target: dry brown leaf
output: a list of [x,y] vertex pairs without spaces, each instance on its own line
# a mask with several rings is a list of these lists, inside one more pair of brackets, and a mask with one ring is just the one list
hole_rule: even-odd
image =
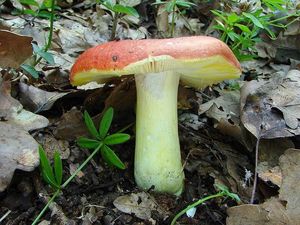
[[148,220],[151,219],[151,214],[154,210],[160,212],[158,213],[162,213],[162,212],[159,208],[157,203],[151,198],[149,194],[146,194],[145,192],[142,192],[138,193],[133,193],[129,195],[127,195],[121,196],[115,199],[113,203],[116,208],[124,213],[133,214],[137,217],[144,220]]
[[0,192],[2,192],[9,184],[12,178],[13,174],[16,169],[20,169],[26,171],[31,171],[39,164],[38,147],[38,143],[24,130],[20,127],[6,123],[7,122],[0,122],[0,184]]
[[288,137],[300,134],[299,120],[300,118],[300,71],[294,70],[290,70],[287,74],[282,76],[279,73],[273,74],[272,78],[268,81],[258,81],[254,80],[247,83],[242,87],[241,94],[241,120],[246,129],[252,133],[255,137],[259,137],[269,139],[283,137]]
[[62,159],[68,159],[69,155],[70,155],[69,142],[64,140],[57,140],[56,138],[49,134],[45,134],[43,135],[39,135],[36,139],[43,147],[49,159],[53,159],[53,158],[55,151],[57,151]]
[[0,30],[0,67],[7,68],[5,67],[19,68],[20,65],[28,58],[32,55],[32,48],[31,43],[32,39],[31,37],[19,35],[9,31],[5,30]]
[[272,198],[263,204],[259,205],[253,205],[247,204],[239,206],[232,207],[227,210],[228,216],[226,220],[226,225],[297,225],[290,222],[290,221],[285,211],[284,207],[279,200],[275,198]]
[[258,205],[253,205],[247,204],[230,208],[227,211],[229,217],[227,218],[226,223],[228,225],[300,225],[300,153],[300,149],[288,149],[280,158],[279,163],[282,175],[282,182],[279,193],[279,197],[273,197],[262,204]]
[[32,111],[37,112],[48,110],[52,107],[56,100],[57,100],[68,94],[69,93],[55,92],[50,92],[43,90],[40,89],[31,85],[28,85],[24,83],[20,82],[19,84],[20,92],[20,100],[22,104]]
[[198,112],[199,114],[206,113],[207,116],[216,120],[217,121],[221,121],[222,119],[227,120],[231,120],[232,124],[238,125],[240,121],[239,120],[240,95],[240,91],[221,91],[221,96],[217,98],[205,103],[200,106]]
[[25,130],[28,131],[45,127],[48,125],[49,121],[44,117],[23,109],[23,106],[15,99],[10,96],[10,81],[3,81],[0,85],[0,117],[8,123],[13,124],[15,124],[21,127]]
[[283,181],[280,190],[279,199],[287,202],[286,209],[287,213],[291,219],[293,225],[300,225],[300,149],[288,149],[285,154],[280,157],[280,167],[282,171]]
[[26,132],[32,130],[42,128],[48,125],[48,120],[44,117],[32,113],[23,109],[23,106],[15,99],[10,96],[10,81],[3,81],[0,84],[0,116],[4,121],[0,123],[0,192],[4,190],[10,182],[14,171],[18,169],[29,171],[33,170],[35,166],[37,166],[39,162],[38,151],[38,143]]

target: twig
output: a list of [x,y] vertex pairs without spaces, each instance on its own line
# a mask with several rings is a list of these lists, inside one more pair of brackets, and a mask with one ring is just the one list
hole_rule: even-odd
[[8,210],[0,219],[0,224],[11,212],[11,210]]
[[250,204],[253,204],[254,202],[255,195],[256,191],[257,183],[257,175],[258,159],[258,154],[260,139],[260,134],[257,139],[255,150],[255,169],[254,176],[253,187],[251,197]]

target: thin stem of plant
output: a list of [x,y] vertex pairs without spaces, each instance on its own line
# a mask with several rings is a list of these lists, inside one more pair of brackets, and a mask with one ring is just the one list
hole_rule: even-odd
[[[45,46],[44,47],[44,51],[47,52],[51,46],[52,41],[53,37],[54,21],[55,12],[54,14],[55,8],[55,0],[51,0],[51,5],[50,18],[49,33],[47,42]],[[34,66],[36,66],[42,59],[42,57],[40,57],[35,61]]]
[[43,215],[50,205],[58,195],[59,194],[61,190],[59,189],[58,189],[47,203],[43,209],[35,219],[31,225],[33,225],[37,224],[37,223]]
[[187,207],[181,211],[177,214],[176,215],[173,219],[171,223],[171,225],[175,225],[176,222],[178,218],[179,218],[183,215],[189,210],[192,208],[193,208],[199,205],[208,200],[226,195],[227,194],[223,191],[221,191],[216,194],[208,196],[204,198],[200,199]]
[[111,35],[110,39],[111,41],[115,39],[117,26],[119,17],[119,13],[117,12],[115,12],[113,19],[113,24],[112,28]]
[[65,188],[70,182],[82,169],[98,152],[101,148],[103,146],[102,142],[91,154],[76,170],[62,185],[61,188]]
[[48,202],[43,209],[36,218],[32,224],[33,225],[37,224],[37,223],[39,220],[43,215],[48,208],[49,206],[55,199],[58,195],[60,193],[61,189],[65,188],[71,181],[83,168],[98,152],[101,148],[103,146],[102,142],[91,154],[76,170],[64,183],[60,188],[56,190],[56,191],[49,201]]
[[176,0],[173,0],[172,16],[171,26],[170,37],[173,37],[174,36],[175,22],[176,5]]
[[256,191],[257,183],[257,175],[258,159],[259,146],[260,140],[260,135],[259,135],[256,143],[255,152],[255,169],[254,176],[253,187],[251,197],[250,204],[253,204],[254,202],[255,195]]

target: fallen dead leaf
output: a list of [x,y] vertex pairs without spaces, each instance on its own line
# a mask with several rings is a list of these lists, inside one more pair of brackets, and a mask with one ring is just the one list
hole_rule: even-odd
[[9,184],[12,178],[13,174],[16,169],[20,169],[26,171],[32,171],[39,163],[38,148],[38,144],[33,137],[20,127],[4,122],[0,122],[0,184],[0,192],[4,191]]
[[141,193],[133,193],[129,195],[127,195],[121,196],[115,199],[113,203],[116,208],[122,212],[130,214],[134,214],[137,217],[144,220],[147,220],[151,219],[151,211],[159,211],[160,214],[162,212],[161,211],[158,207],[158,205],[149,195],[144,192],[139,192]]
[[32,39],[31,37],[19,35],[9,31],[5,30],[0,30],[0,67],[7,68],[5,67],[19,68],[22,63],[28,58],[32,55],[32,47],[31,45]]
[[229,208],[227,211],[228,215],[226,222],[227,225],[300,225],[300,182],[300,149],[289,149],[280,157],[279,164],[282,175],[282,182],[279,193],[279,197],[272,197],[262,204],[257,205],[253,205],[247,204]]
[[26,131],[42,128],[48,125],[48,120],[44,117],[35,114],[28,111],[24,110],[22,105],[15,99],[10,96],[10,81],[3,81],[0,84],[0,114],[3,121],[0,122],[0,192],[4,190],[10,182],[14,172],[17,169],[28,171],[32,170],[39,164],[38,147],[38,143]]
[[69,93],[55,92],[50,92],[43,90],[40,89],[31,85],[28,85],[24,83],[20,82],[19,84],[20,92],[20,100],[22,104],[32,111],[37,112],[48,110],[52,107],[56,100],[57,100],[68,94]]
[[282,171],[283,181],[280,190],[279,196],[280,200],[287,202],[286,206],[286,210],[288,215],[291,219],[293,221],[293,225],[300,225],[300,149],[288,149],[280,158],[280,167]]
[[300,118],[300,71],[296,70],[291,70],[286,75],[278,74],[280,73],[273,74],[272,78],[268,81],[259,80],[259,81],[254,80],[247,83],[242,87],[241,94],[241,120],[245,128],[249,131],[256,137],[268,139],[283,137],[288,137],[300,134],[299,120]]
[[228,216],[226,220],[226,225],[299,225],[291,223],[285,211],[284,207],[279,200],[275,198],[272,198],[263,204],[259,205],[255,205],[247,204],[239,206],[232,207],[227,210]]
[[10,81],[3,81],[0,85],[0,117],[8,123],[17,125],[18,126],[23,128],[24,130],[29,131],[45,127],[47,126],[49,122],[47,118],[44,117],[23,109],[23,106],[15,99],[10,95],[10,90],[11,86]]
[[214,119],[217,121],[226,120],[230,120],[232,125],[233,124],[238,125],[240,121],[239,122],[240,93],[238,90],[232,91],[224,91],[220,92],[221,96],[205,103],[200,106],[198,112],[200,115],[204,113],[209,117]]
[[55,151],[59,152],[60,157],[63,159],[68,159],[69,155],[70,155],[69,142],[64,140],[58,140],[53,136],[49,134],[45,134],[43,135],[39,135],[36,139],[43,147],[49,159],[53,159],[54,153]]

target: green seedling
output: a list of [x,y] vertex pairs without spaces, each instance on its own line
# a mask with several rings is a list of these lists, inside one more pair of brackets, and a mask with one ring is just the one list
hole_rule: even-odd
[[85,160],[67,180],[62,184],[63,170],[62,161],[60,156],[58,152],[55,152],[54,157],[53,168],[51,165],[50,161],[47,157],[45,152],[41,146],[39,147],[40,163],[40,167],[42,176],[46,183],[47,183],[52,187],[55,192],[43,209],[35,219],[31,225],[36,225],[50,205],[60,193],[62,189],[66,187],[73,179],[94,156],[100,151],[103,158],[107,163],[121,169],[125,169],[125,165],[113,151],[109,146],[118,144],[126,142],[130,139],[130,135],[122,133],[108,134],[112,122],[113,116],[113,109],[109,108],[104,114],[100,123],[99,129],[97,130],[89,114],[85,110],[84,115],[84,120],[87,127],[94,139],[82,137],[77,140],[78,145],[81,147],[93,150],[89,157]]
[[187,0],[172,0],[166,1],[156,0],[156,2],[152,4],[155,5],[164,5],[165,10],[169,13],[172,13],[171,27],[169,36],[172,37],[174,36],[175,24],[176,16],[181,15],[182,15],[183,11],[183,10],[191,8],[193,6],[195,6],[195,4]]
[[84,117],[85,123],[89,131],[93,138],[93,139],[88,138],[84,137],[80,137],[77,141],[78,145],[81,147],[89,149],[95,149],[99,147],[102,156],[105,161],[110,165],[115,166],[120,169],[125,169],[125,165],[123,163],[113,151],[110,147],[112,145],[120,144],[125,142],[129,140],[130,136],[124,133],[117,133],[109,135],[108,132],[111,125],[112,120],[113,116],[113,109],[109,108],[104,115],[100,123],[98,131],[89,115],[85,110]]
[[[262,41],[259,35],[261,32],[265,32],[272,39],[276,39],[276,33],[274,32],[274,28],[278,28],[285,29],[289,25],[294,22],[299,18],[299,12],[287,14],[288,15],[273,20],[274,13],[265,13],[265,10],[262,8],[249,12],[242,12],[238,14],[234,12],[226,12],[218,10],[212,10],[212,13],[218,17],[216,19],[217,25],[212,27],[217,30],[221,35],[220,39],[230,46],[233,51],[237,57],[241,60],[246,60],[253,59],[257,55],[246,54],[246,52],[255,52],[255,44]],[[280,0],[265,0],[261,2],[263,7],[273,11],[278,10],[286,10],[283,6],[284,1]],[[280,22],[295,17],[295,19],[286,24]]]
[[139,17],[139,15],[135,8],[134,8],[130,6],[123,5],[118,3],[118,0],[115,4],[112,0],[95,0],[102,5],[112,14],[113,20],[113,25],[112,27],[110,40],[114,40],[116,36],[116,32],[117,26],[119,19],[122,15],[128,15],[136,17]]
[[39,77],[39,73],[35,68],[34,66],[42,59],[44,59],[48,64],[53,65],[55,64],[54,59],[52,54],[48,52],[36,45],[37,44],[32,43],[32,44],[34,55],[37,59],[35,63],[34,63],[35,65],[23,64],[22,63],[21,68],[28,73],[33,77],[37,79]]
[[61,188],[62,180],[62,171],[63,173],[62,165],[62,161],[60,156],[58,152],[56,151],[54,154],[54,164],[52,169],[51,165],[49,159],[48,159],[44,150],[41,146],[39,146],[40,166],[42,175],[45,181],[49,184],[50,184],[53,189],[59,189]]
[[23,5],[32,6],[38,7],[37,8],[37,10],[27,9],[22,10],[18,13],[24,14],[28,14],[31,15],[35,17],[40,17],[48,19],[50,23],[49,28],[49,33],[48,37],[47,42],[43,48],[41,48],[35,44],[32,44],[33,48],[34,56],[34,62],[31,64],[22,64],[21,67],[24,71],[32,76],[32,77],[37,79],[39,77],[39,73],[35,68],[36,65],[39,64],[42,59],[43,59],[52,66],[55,62],[52,54],[48,52],[48,51],[51,46],[53,34],[53,31],[54,27],[53,27],[55,16],[55,10],[60,8],[55,5],[55,0],[44,0],[40,6],[35,0],[19,0]]
[[226,186],[222,185],[215,185],[215,186],[218,191],[219,192],[213,195],[210,195],[206,197],[200,199],[188,206],[177,214],[176,214],[171,223],[171,225],[175,225],[176,221],[183,215],[188,211],[209,200],[214,198],[225,197],[229,197],[238,202],[240,202],[240,199],[237,194],[230,192]]

